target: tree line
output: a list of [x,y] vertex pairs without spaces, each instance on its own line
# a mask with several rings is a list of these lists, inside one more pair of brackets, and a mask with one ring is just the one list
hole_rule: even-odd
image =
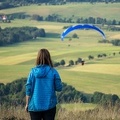
[[110,41],[108,40],[103,40],[97,41],[100,43],[112,43],[112,45],[116,46],[120,46],[120,39],[115,39]]
[[83,23],[95,24],[105,26],[103,25],[108,25],[108,29],[107,27],[108,30],[116,31],[120,31],[120,27],[111,26],[114,25],[120,25],[120,21],[116,20],[117,19],[109,20],[108,19],[99,17],[95,18],[91,16],[87,18],[79,17],[81,18],[74,16],[76,15],[71,15],[71,17],[67,18],[63,18],[59,16],[61,15],[56,14],[52,14],[45,17],[35,14],[31,15],[27,15],[24,13],[14,13],[12,14],[7,14],[6,16],[6,20],[3,20],[2,17],[6,15],[2,14],[0,14],[1,21],[0,19],[0,21],[5,22],[9,22],[10,24],[11,20],[18,19],[23,19],[27,18],[32,20],[41,21],[57,22],[66,23],[81,23],[85,24]]
[[[62,92],[58,93],[57,94],[58,99],[59,103],[67,103],[78,102],[89,103],[93,103],[103,105],[109,105],[107,104],[115,105],[116,103],[120,103],[120,97],[119,99],[118,95],[114,94],[106,94],[101,92],[97,92],[97,91],[92,94],[85,93],[78,91],[72,86],[65,83],[63,83],[63,88]],[[27,78],[22,78],[17,80],[16,80],[10,83],[7,83],[6,85],[2,83],[0,83],[0,105],[7,105],[5,106],[12,105],[16,105],[14,106],[21,105],[25,105],[25,86]]]
[[[80,65],[78,64],[84,65],[85,64],[85,60],[84,59],[79,57],[80,58],[76,58],[78,59],[74,61],[75,60],[69,60],[67,65],[66,66],[66,67],[68,67],[74,65]],[[114,56],[118,54],[120,55],[120,50],[118,53],[114,52],[108,55],[106,53],[103,53],[99,54],[96,56],[98,59],[105,58],[108,56],[108,57],[112,55]],[[65,66],[65,63],[66,65],[66,61],[63,59],[58,62],[54,62],[54,67],[63,66]],[[88,60],[92,60],[96,57],[94,56],[92,55],[88,55]]]
[[45,37],[46,35],[45,30],[43,28],[39,29],[36,27],[11,27],[13,28],[9,27],[4,29],[0,28],[0,46],[4,46],[10,44],[16,43],[24,41],[36,39],[38,37]]
[[120,1],[120,0],[0,0],[1,5],[0,3],[0,9],[4,9],[16,7],[23,6],[27,6],[31,4],[36,4],[40,5],[44,3],[46,5],[63,5],[69,3],[67,2],[73,3],[71,2],[83,3],[88,2],[92,4],[97,3],[103,2],[107,4],[110,3],[119,3]]
[[[102,24],[102,26],[107,25],[120,25],[120,21],[114,20],[116,19],[112,20],[108,20],[105,18],[98,17],[96,18],[89,16],[91,17],[86,18],[80,17],[82,18],[76,18],[75,15],[71,15],[71,17],[69,18],[62,18],[57,14],[48,15],[48,16],[44,18],[43,16],[37,15],[35,14],[31,16],[31,18],[32,20],[43,21],[59,22],[64,23],[82,23],[97,24]],[[112,30],[119,29],[120,31],[120,28],[119,27],[115,28],[116,27],[112,28],[114,27],[109,27],[109,29],[114,29]]]

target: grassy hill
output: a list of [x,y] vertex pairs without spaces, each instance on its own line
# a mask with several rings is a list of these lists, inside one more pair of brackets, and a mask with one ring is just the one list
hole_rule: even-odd
[[[65,82],[70,85],[74,86],[78,90],[87,93],[92,93],[96,91],[105,93],[116,94],[120,96],[120,73],[120,47],[117,47],[110,44],[106,44],[98,43],[98,41],[102,39],[101,35],[97,32],[92,30],[81,30],[75,31],[71,33],[62,41],[60,39],[60,35],[63,31],[63,27],[72,24],[66,23],[44,22],[39,22],[27,19],[21,20],[12,20],[12,23],[0,23],[1,28],[10,27],[32,26],[36,26],[39,28],[44,28],[47,34],[46,38],[38,38],[35,40],[28,41],[11,45],[4,47],[0,47],[0,82],[7,83],[12,81],[23,77],[27,77],[28,73],[33,66],[34,68],[37,51],[41,48],[47,48],[51,53],[52,59],[57,62],[60,62],[63,58],[67,65],[69,62],[69,60],[77,60],[79,57],[85,59],[85,65],[81,67],[81,64],[68,67],[59,67],[57,68],[61,76],[63,82]],[[46,16],[50,14],[58,14],[64,17],[70,17],[74,14],[74,17],[87,17],[91,16],[96,17],[103,17],[103,18],[120,20],[119,11],[120,11],[119,4],[113,3],[115,4],[101,4],[103,3],[97,4],[92,5],[88,3],[86,4],[71,4],[60,6],[40,6],[34,5],[16,8],[12,9],[0,10],[0,13],[9,14],[23,12],[26,14],[38,14],[42,16]],[[104,30],[105,33],[108,40],[111,40],[116,38],[120,39],[120,33],[116,32],[108,31]],[[70,42],[69,39],[74,33],[77,33],[79,39],[72,39]],[[107,54],[107,57],[98,59],[97,55],[103,53]],[[73,108],[75,104],[69,105],[62,105],[69,109]],[[89,60],[88,57],[90,55],[94,56],[94,60]],[[90,104],[89,108],[94,108],[94,106]],[[81,109],[81,104],[80,108],[78,104],[76,105]],[[113,53],[116,53],[114,57]]]
[[[120,50],[119,47],[113,46],[110,44],[101,44],[97,41],[102,39],[101,35],[95,31],[90,30],[88,31],[83,30],[79,31],[74,31],[78,34],[79,38],[80,39],[73,39],[69,42],[69,37],[75,32],[71,33],[62,42],[60,39],[60,33],[64,30],[62,29],[65,24],[59,23],[53,23],[43,22],[39,23],[34,21],[25,20],[21,22],[21,24],[25,25],[38,26],[44,28],[47,32],[47,37],[45,38],[39,38],[35,40],[31,41],[24,42],[17,44],[12,45],[5,47],[1,47],[0,50],[0,82],[6,83],[22,77],[27,77],[29,71],[34,65],[37,53],[37,51],[41,48],[47,48],[51,53],[52,57],[54,61],[59,62],[63,59],[65,60],[67,66],[70,60],[77,60],[79,57],[84,59],[85,61],[85,65],[83,66],[79,65],[75,65],[71,67],[61,67],[57,68],[61,75],[62,81],[74,86],[77,90],[82,91],[88,93],[92,93],[96,91],[100,91],[106,93],[116,94],[120,95],[119,91],[120,89],[119,87],[120,81],[119,82],[120,74],[119,76],[120,70],[120,53],[119,55]],[[113,36],[120,33],[116,32],[113,32],[105,31],[106,34],[109,40],[112,36]],[[12,23],[7,25],[16,26],[20,26],[19,22],[21,21],[18,20],[17,20]],[[107,54],[107,57],[105,58],[98,59],[97,55],[99,54],[103,54],[103,53]],[[94,56],[94,60],[89,60],[88,57],[90,55]],[[115,51],[116,55],[114,56],[113,54]],[[5,28],[4,24],[1,25]]]

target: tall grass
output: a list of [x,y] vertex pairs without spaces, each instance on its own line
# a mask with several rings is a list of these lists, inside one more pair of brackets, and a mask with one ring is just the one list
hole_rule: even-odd
[[[56,115],[56,120],[120,120],[120,106],[116,105],[116,106],[112,107],[114,106],[107,106],[107,108],[103,107],[101,107],[99,106],[94,109],[91,109],[83,111],[79,110],[75,109],[77,110],[68,110],[64,108],[59,108]],[[30,118],[29,113],[25,112],[23,107],[18,106],[16,107],[11,107],[7,108],[3,107],[0,108],[0,120],[29,120]]]

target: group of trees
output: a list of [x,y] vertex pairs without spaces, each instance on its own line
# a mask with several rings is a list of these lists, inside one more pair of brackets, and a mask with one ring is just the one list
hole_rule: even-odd
[[[119,26],[115,26],[109,25],[107,28],[107,30],[112,31],[120,31],[120,27]],[[119,23],[118,25],[120,25]]]
[[111,43],[115,46],[120,46],[120,39],[115,39],[117,40],[112,40]]
[[[78,58],[76,61],[70,60],[69,61],[68,66],[77,65],[78,64],[82,64],[83,60],[82,58]],[[57,67],[61,65],[64,66],[66,63],[64,59],[63,59],[59,62],[54,62],[54,67]]]
[[110,20],[105,19],[107,18],[96,17],[98,18],[91,17],[91,16],[87,18],[82,18],[84,17],[78,18],[74,16],[76,15],[71,15],[71,17],[69,18],[63,18],[59,16],[61,15],[56,14],[52,14],[45,17],[35,14],[34,14],[30,16],[31,15],[26,15],[23,13],[14,13],[16,14],[11,14],[7,15],[7,17],[9,21],[17,18],[18,19],[22,19],[29,18],[33,20],[40,21],[46,21],[55,22],[70,23],[84,23],[95,24],[99,24],[97,25],[101,24],[102,26],[105,25],[109,25],[108,29],[108,30],[119,31],[120,31],[120,28],[118,27],[113,26],[111,27],[110,25],[120,25],[120,21],[114,20],[116,19]]
[[[70,85],[65,84],[67,83],[63,83],[63,88],[62,92],[58,93],[57,94],[58,99],[59,103],[65,103],[78,102],[89,103],[93,103],[97,104],[106,105],[110,103],[113,105],[115,105],[116,102],[120,102],[120,100],[118,96],[114,94],[115,95],[110,94],[106,94],[99,92],[94,92],[93,94],[89,94],[78,91],[73,87]],[[26,79],[28,78],[23,78],[16,80],[10,83],[7,83],[6,85],[2,83],[0,83],[0,102],[1,106],[2,104],[7,105],[16,105],[14,106],[21,104],[19,105],[24,105],[25,103],[25,89]]]
[[120,46],[120,39],[115,39],[110,41],[108,40],[100,40],[99,43],[111,43],[115,46]]
[[[108,56],[106,53],[101,53],[103,54],[99,54],[98,53],[97,58],[104,58]],[[88,58],[90,60],[94,59],[94,56],[93,55],[89,55]],[[111,54],[114,56],[117,54],[114,52]],[[120,52],[117,53],[120,54]],[[110,54],[109,53],[109,55],[110,55]]]
[[45,20],[46,21],[53,21],[57,22],[70,23],[84,23],[95,24],[110,25],[120,25],[120,21],[114,20],[116,19],[112,20],[108,20],[105,18],[98,17],[96,18],[89,16],[91,17],[86,18],[80,17],[82,18],[76,18],[75,15],[71,15],[71,17],[69,18],[60,18],[60,16],[56,14],[51,14],[53,15],[48,15],[44,20],[43,17],[38,15],[38,16],[43,19],[36,19],[39,21]]
[[15,7],[15,6],[9,3],[4,1],[2,3],[0,0],[0,11],[2,9],[6,9],[10,8]]
[[21,79],[16,80],[10,83],[7,83],[6,85],[2,83],[0,83],[0,104],[13,105],[15,105],[22,104],[20,105],[24,104],[25,100],[25,87],[26,79],[25,78],[21,78]]
[[[84,62],[83,58],[81,58],[79,57],[78,59],[74,61],[75,60],[69,60],[67,67],[69,66],[81,64],[82,65],[84,65],[85,60]],[[57,67],[61,65],[64,66],[66,63],[64,59],[63,59],[59,62],[54,62],[54,67]],[[100,53],[102,54],[98,54],[97,57],[98,59],[105,58],[108,56],[110,56],[110,54],[108,55],[105,53]],[[88,59],[91,60],[92,60],[96,57],[92,55],[88,55]],[[120,52],[116,53],[114,51],[111,55],[115,56],[116,54],[120,54]]]
[[15,43],[29,40],[34,39],[37,37],[45,37],[46,35],[45,30],[43,29],[39,29],[36,27],[11,27],[13,28],[9,28],[1,29],[0,27],[0,46],[2,46]]
[[[16,80],[10,83],[8,83],[5,85],[2,83],[0,83],[0,102],[1,104],[12,105],[17,105],[21,104],[21,105],[23,104],[24,106],[25,102],[25,90],[26,78],[21,78],[23,79]],[[84,94],[80,92],[75,90],[76,89],[71,86],[66,85],[68,84],[63,83],[63,90],[62,92],[57,94],[59,102],[62,103],[66,102],[81,101],[85,102],[87,101],[85,95],[82,95]]]
[[115,94],[111,95],[113,94],[106,94],[99,92],[94,92],[94,93],[91,99],[91,102],[97,104],[105,105],[106,106],[112,104],[110,105],[115,105],[115,103],[120,102],[120,101],[119,97]]

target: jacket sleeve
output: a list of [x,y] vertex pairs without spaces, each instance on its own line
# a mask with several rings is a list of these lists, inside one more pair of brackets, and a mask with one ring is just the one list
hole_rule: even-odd
[[28,76],[26,86],[26,94],[27,96],[31,96],[33,88],[33,82],[34,78],[32,70],[31,70]]
[[55,74],[54,78],[55,84],[55,91],[59,91],[58,92],[62,90],[62,82],[59,74],[55,69]]

